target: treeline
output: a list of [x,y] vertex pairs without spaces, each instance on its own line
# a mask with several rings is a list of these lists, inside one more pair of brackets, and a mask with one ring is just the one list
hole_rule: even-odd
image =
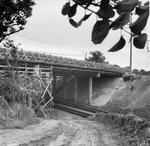
[[[133,69],[132,73],[142,75],[150,75],[150,71],[147,71],[143,69],[139,70],[137,69]],[[130,72],[130,67],[124,67],[124,72]]]
[[150,71],[146,71],[143,69],[140,70],[134,69],[132,72],[136,74],[146,75],[150,75]]

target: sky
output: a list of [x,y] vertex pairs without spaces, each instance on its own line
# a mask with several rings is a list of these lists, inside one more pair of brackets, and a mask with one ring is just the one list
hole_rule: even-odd
[[[56,55],[74,58],[79,59],[84,59],[85,55],[91,51],[100,50],[111,64],[116,64],[122,66],[122,67],[129,66],[129,53],[130,49],[129,44],[129,38],[128,34],[124,33],[123,32],[123,36],[127,39],[126,46],[120,51],[113,53],[107,52],[120,38],[120,31],[110,31],[107,38],[102,43],[98,45],[94,45],[91,40],[91,34],[93,26],[96,21],[95,15],[92,15],[89,20],[83,23],[79,28],[75,28],[70,25],[67,17],[62,15],[61,12],[62,7],[67,0],[35,0],[36,4],[33,8],[33,15],[29,18],[24,30],[11,36],[14,40],[16,44],[22,44],[19,46],[25,50],[44,52]],[[150,53],[147,52],[147,46],[142,50],[133,47],[133,68],[143,69],[150,70]],[[84,15],[84,11],[79,9],[79,13],[75,19],[78,20]],[[150,27],[148,26],[145,31],[148,31]]]

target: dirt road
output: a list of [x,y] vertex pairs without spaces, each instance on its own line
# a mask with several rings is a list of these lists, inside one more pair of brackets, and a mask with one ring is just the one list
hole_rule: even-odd
[[56,118],[52,120],[44,120],[42,121],[38,124],[29,126],[23,129],[16,129],[0,130],[0,146],[118,146],[118,142],[113,138],[118,136],[114,133],[110,132],[110,128],[109,130],[105,125],[84,119],[80,117],[65,113],[66,112],[59,111]]

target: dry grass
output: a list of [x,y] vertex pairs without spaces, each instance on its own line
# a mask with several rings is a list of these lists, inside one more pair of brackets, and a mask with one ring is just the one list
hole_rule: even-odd
[[118,89],[111,97],[111,98],[107,103],[107,104],[102,107],[110,111],[114,112],[127,113],[131,111],[131,107],[132,108],[134,113],[140,116],[149,120],[150,120],[150,114],[149,116],[150,108],[150,76],[142,76],[140,77],[131,83],[134,88],[132,93],[130,89],[130,83],[126,84],[127,83],[123,83],[127,85],[122,88]]

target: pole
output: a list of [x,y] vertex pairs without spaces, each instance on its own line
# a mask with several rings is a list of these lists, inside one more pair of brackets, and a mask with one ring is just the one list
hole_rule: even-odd
[[[131,35],[130,42],[130,72],[132,72],[132,63],[133,53],[132,49],[133,47],[132,43],[133,39],[132,32],[131,30],[131,34],[130,37]],[[133,107],[133,98],[132,100],[133,96],[132,97],[133,93],[131,92],[133,92],[132,87],[132,81],[131,80],[129,81],[130,87],[129,85],[130,89],[131,103],[131,108],[130,106],[131,110],[130,113],[132,113],[133,109],[132,111]],[[132,14],[131,12],[130,23],[131,25],[132,23]]]
[[[132,33],[131,31],[131,35],[129,36],[131,36],[130,41],[130,72],[132,72],[132,58],[133,54],[132,49],[133,48],[132,43],[133,38]],[[132,14],[131,12],[130,23],[131,25],[132,23]]]
[[133,37],[132,39],[132,34],[131,34],[130,47],[130,72],[132,72],[132,54],[133,56],[132,47],[132,43]]

